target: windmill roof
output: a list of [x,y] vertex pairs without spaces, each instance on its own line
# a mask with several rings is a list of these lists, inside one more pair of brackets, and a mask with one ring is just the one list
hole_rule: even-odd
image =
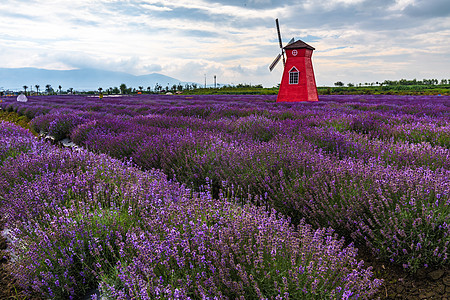
[[283,48],[286,49],[300,49],[304,48],[312,50],[315,50],[315,48],[311,46],[300,40],[297,41],[288,45]]

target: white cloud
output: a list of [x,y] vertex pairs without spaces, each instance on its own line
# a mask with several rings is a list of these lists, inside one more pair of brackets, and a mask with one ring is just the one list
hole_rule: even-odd
[[400,10],[398,11],[400,11],[406,8],[407,6],[412,5],[415,3],[415,0],[397,0],[395,4],[387,9],[394,11]]
[[[127,1],[111,0],[80,0],[71,2],[63,0],[33,1],[17,1],[8,0],[0,2],[0,55],[1,67],[34,67],[64,69],[90,67],[129,72],[138,75],[156,71],[186,81],[204,82],[204,73],[209,79],[215,74],[221,82],[236,83],[242,82],[272,86],[279,82],[282,70],[279,66],[270,74],[268,66],[279,51],[274,19],[280,18],[281,31],[285,42],[293,36],[303,39],[316,48],[313,58],[317,84],[331,84],[339,80],[346,82],[383,80],[382,76],[388,76],[392,79],[404,78],[416,74],[418,78],[433,72],[437,78],[448,77],[449,61],[441,58],[450,56],[450,18],[443,10],[431,9],[419,19],[411,17],[424,4],[417,0],[383,0],[376,2],[366,0],[296,1],[292,4],[265,0],[231,1],[224,5],[217,1],[197,0],[131,0]],[[443,0],[430,0],[428,5],[434,8],[445,7]]]
[[154,5],[148,4],[146,4],[145,3],[141,5],[141,7],[147,10],[154,11],[172,11],[172,9],[168,7]]

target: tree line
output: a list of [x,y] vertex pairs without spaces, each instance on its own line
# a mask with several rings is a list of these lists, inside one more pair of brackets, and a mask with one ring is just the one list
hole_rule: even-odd
[[[120,94],[150,93],[157,93],[172,92],[193,90],[197,89],[199,85],[195,83],[182,85],[181,83],[177,84],[163,86],[157,82],[154,87],[149,86],[145,87],[143,86],[139,86],[136,88],[128,87],[124,82],[117,87],[110,87],[106,89],[100,87],[96,90],[86,91],[79,92],[82,93],[95,93]],[[32,90],[33,87],[30,87],[26,85],[23,86],[23,91],[26,95],[31,93],[42,94],[74,94],[74,88],[70,88],[64,91],[63,92],[62,87],[60,84],[56,90],[49,84],[47,84],[44,90],[40,90],[40,85],[34,85],[35,91]]]
[[[63,91],[61,84],[56,90],[48,83],[41,92],[39,84],[34,86],[35,91],[32,90],[33,87],[23,86],[23,90],[26,95],[33,93],[53,95],[58,94],[72,94],[76,93],[87,94],[152,94],[169,93],[202,94],[274,94],[278,92],[279,85],[271,88],[263,88],[262,84],[254,85],[249,84],[227,85],[218,85],[215,87],[208,87],[194,83],[164,85],[157,83],[153,86],[139,86],[136,88],[128,87],[124,82],[117,87],[111,87],[104,89],[100,86],[97,90],[77,92],[72,88]],[[329,87],[318,87],[319,94],[352,93],[387,93],[393,91],[400,91],[410,93],[422,93],[425,91],[428,93],[447,94],[450,83],[450,79],[424,79],[420,80],[414,79],[410,80],[404,79],[398,80],[385,80],[381,82],[359,83],[357,84],[338,81],[334,83],[335,88]],[[357,89],[361,88],[365,90]],[[434,89],[441,88],[438,90]]]
[[[450,79],[441,79],[440,81],[437,79],[427,79],[419,80],[415,79],[409,80],[405,79],[401,79],[399,80],[384,80],[383,82],[359,83],[355,85],[354,83],[347,83],[348,88],[349,87],[362,86],[393,86],[414,85],[446,85],[450,84]],[[341,81],[338,81],[333,84],[338,87],[342,87],[346,85]]]
[[153,93],[166,93],[170,92],[174,93],[181,92],[186,93],[205,92],[213,90],[234,90],[263,89],[262,84],[254,85],[249,84],[227,85],[222,85],[218,84],[217,87],[204,87],[201,85],[194,83],[187,83],[183,85],[181,83],[177,84],[163,86],[157,82],[154,87],[148,86],[147,87],[139,86],[137,88],[129,87],[124,83],[123,83],[118,86],[106,88],[100,87],[96,90],[78,92],[71,88],[63,91],[62,87],[60,84],[56,90],[48,83],[42,91],[40,85],[34,85],[35,90],[33,91],[32,87],[25,85],[23,87],[23,92],[27,95],[34,93],[37,94],[46,94],[50,95],[79,93],[84,94],[95,94],[99,93],[106,94],[131,94],[144,93],[148,94]]

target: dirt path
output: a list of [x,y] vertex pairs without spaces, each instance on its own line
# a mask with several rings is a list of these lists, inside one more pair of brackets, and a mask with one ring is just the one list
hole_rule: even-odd
[[365,261],[365,266],[372,266],[376,278],[382,278],[384,282],[375,298],[386,299],[406,299],[410,300],[421,299],[428,299],[450,300],[450,269],[423,269],[413,276],[399,266],[388,265],[384,262],[376,260],[370,255],[362,253],[359,258]]

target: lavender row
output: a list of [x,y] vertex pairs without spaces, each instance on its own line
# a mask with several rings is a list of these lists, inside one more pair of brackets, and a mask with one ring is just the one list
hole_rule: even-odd
[[[408,141],[414,135],[410,134],[402,140],[398,140],[393,136],[384,138],[351,130],[338,130],[333,126],[308,126],[308,120],[286,120],[278,121],[262,116],[254,115],[238,118],[223,118],[216,120],[207,120],[189,117],[177,117],[162,115],[153,115],[134,117],[119,117],[90,113],[59,110],[52,113],[38,117],[33,120],[33,127],[36,131],[47,132],[58,140],[69,137],[77,144],[86,146],[90,149],[106,153],[119,158],[130,156],[144,143],[139,142],[155,135],[160,135],[170,129],[177,129],[189,128],[196,132],[203,131],[215,132],[230,135],[234,140],[247,139],[261,141],[269,141],[278,136],[286,136],[296,139],[305,139],[339,158],[352,157],[366,160],[377,159],[383,164],[412,167],[428,167],[432,169],[444,168],[449,170],[449,161],[450,151],[448,147],[436,145],[426,141],[412,142]],[[450,125],[441,125],[434,135],[447,146],[446,136],[442,131]],[[372,128],[382,128],[383,124],[375,127],[372,123]],[[421,133],[429,139],[430,135]],[[426,130],[421,126],[420,132]]]
[[[33,145],[15,155],[6,157],[0,166],[1,202],[0,210],[6,221],[7,233],[12,241],[10,269],[18,284],[30,294],[53,299],[73,299],[83,297],[87,291],[98,286],[103,296],[114,299],[129,299],[172,298],[179,299],[210,298],[227,299],[243,297],[248,298],[336,298],[353,299],[370,297],[381,284],[381,280],[371,279],[372,272],[355,259],[357,250],[351,245],[347,246],[329,229],[314,230],[303,222],[295,229],[287,219],[272,211],[250,205],[238,206],[220,195],[214,200],[208,191],[196,193],[177,183],[168,181],[163,173],[156,171],[140,171],[130,164],[92,153],[58,148],[36,140],[28,133],[2,121],[0,131],[4,141],[22,139]],[[9,153],[16,145],[9,143],[4,147]]]
[[450,149],[440,146],[434,146],[427,142],[422,142],[416,143],[405,141],[397,141],[393,138],[386,140],[370,137],[366,135],[350,131],[339,132],[332,127],[314,127],[305,129],[301,134],[305,139],[328,153],[335,155],[339,159],[351,157],[361,159],[367,162],[375,159],[379,164],[401,167],[419,168],[423,167],[435,170],[441,168],[450,170]]

